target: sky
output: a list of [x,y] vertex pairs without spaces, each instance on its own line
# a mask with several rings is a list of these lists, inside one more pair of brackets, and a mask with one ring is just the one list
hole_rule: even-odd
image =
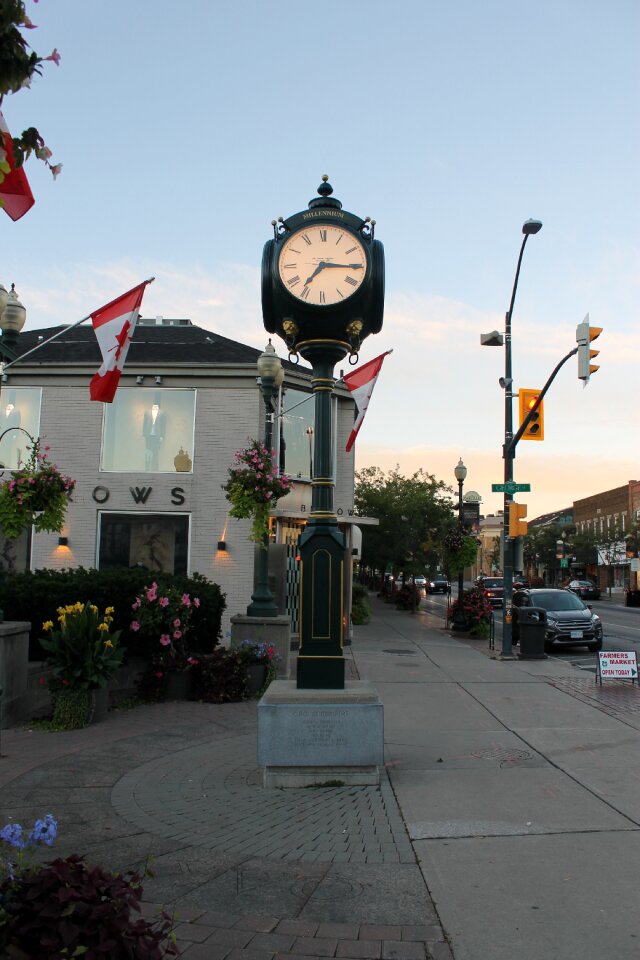
[[527,242],[512,319],[514,388],[541,388],[558,362],[575,346],[575,328],[589,313],[591,325],[601,326],[599,370],[584,388],[573,357],[563,366],[545,398],[545,440],[518,444],[514,480],[532,485],[526,499],[529,519],[640,477],[637,442],[640,335],[638,331],[639,201],[640,6],[636,0],[482,0],[395,0],[327,0],[322,4],[253,0],[138,0],[25,1],[36,27],[26,38],[42,57],[57,48],[61,64],[48,63],[29,89],[4,99],[3,114],[12,132],[36,125],[64,170],[55,182],[43,164],[31,159],[26,168],[37,204],[16,224],[0,212],[0,283],[15,283],[32,329],[73,322],[153,274],[143,305],[143,316],[183,317],[230,338],[261,348],[267,343],[260,306],[260,260],[274,218],[305,210],[325,173],[346,210],[373,218],[386,255],[385,318],[381,333],[364,341],[362,363],[390,349],[356,445],[356,467],[399,468],[406,476],[421,468],[452,486],[459,457],[469,469],[464,490],[480,492],[485,515],[502,508],[502,496],[490,488],[503,480],[504,348],[480,346],[480,333],[504,329],[525,219],[541,219],[544,228]]

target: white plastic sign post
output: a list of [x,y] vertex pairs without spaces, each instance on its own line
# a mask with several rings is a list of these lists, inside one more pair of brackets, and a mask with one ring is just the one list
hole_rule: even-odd
[[630,680],[633,682],[638,680],[638,671],[636,655],[636,651],[617,651],[605,652],[599,652],[596,682],[599,678],[601,684],[603,679]]

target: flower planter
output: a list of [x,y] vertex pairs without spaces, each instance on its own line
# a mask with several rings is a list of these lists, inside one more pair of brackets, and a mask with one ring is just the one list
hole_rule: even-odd
[[170,672],[166,675],[164,693],[165,699],[172,700],[187,700],[192,698],[194,691],[194,673],[190,670]]
[[109,707],[109,692],[108,687],[93,689],[93,711],[91,719],[91,723],[97,723],[106,721]]
[[250,696],[255,696],[264,686],[267,679],[268,665],[258,664],[248,664],[246,668],[247,676],[247,688]]

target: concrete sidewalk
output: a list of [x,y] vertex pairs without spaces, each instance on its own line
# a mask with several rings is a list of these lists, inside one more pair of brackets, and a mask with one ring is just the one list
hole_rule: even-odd
[[152,858],[155,876],[144,883],[150,914],[160,902],[178,913],[180,943],[188,960],[269,960],[277,956],[454,960],[636,959],[640,952],[640,911],[637,888],[640,847],[640,691],[623,683],[600,688],[580,671],[559,660],[501,662],[484,644],[452,638],[432,614],[400,612],[372,597],[372,624],[358,628],[347,654],[350,673],[376,684],[384,704],[386,768],[380,786],[264,791],[256,761],[256,703],[213,705],[177,702],[112,712],[104,723],[79,731],[51,735],[21,727],[2,731],[0,824],[12,818],[27,824],[50,810],[60,821],[55,855],[80,852],[113,869],[128,869]]

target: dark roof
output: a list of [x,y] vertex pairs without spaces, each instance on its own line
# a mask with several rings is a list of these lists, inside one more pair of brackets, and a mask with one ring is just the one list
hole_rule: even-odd
[[528,527],[537,526],[545,526],[553,524],[571,524],[573,519],[573,507],[569,507],[542,515],[528,522]]
[[[171,325],[167,324],[147,325],[139,323],[136,327],[127,358],[127,364],[161,363],[166,364],[244,364],[255,366],[257,359],[262,351],[227,338],[195,325]],[[25,362],[43,364],[99,363],[101,359],[100,350],[91,323],[68,330],[51,343],[43,346],[29,356]],[[16,351],[21,355],[65,328],[59,326],[35,330],[27,330],[20,334]]]

